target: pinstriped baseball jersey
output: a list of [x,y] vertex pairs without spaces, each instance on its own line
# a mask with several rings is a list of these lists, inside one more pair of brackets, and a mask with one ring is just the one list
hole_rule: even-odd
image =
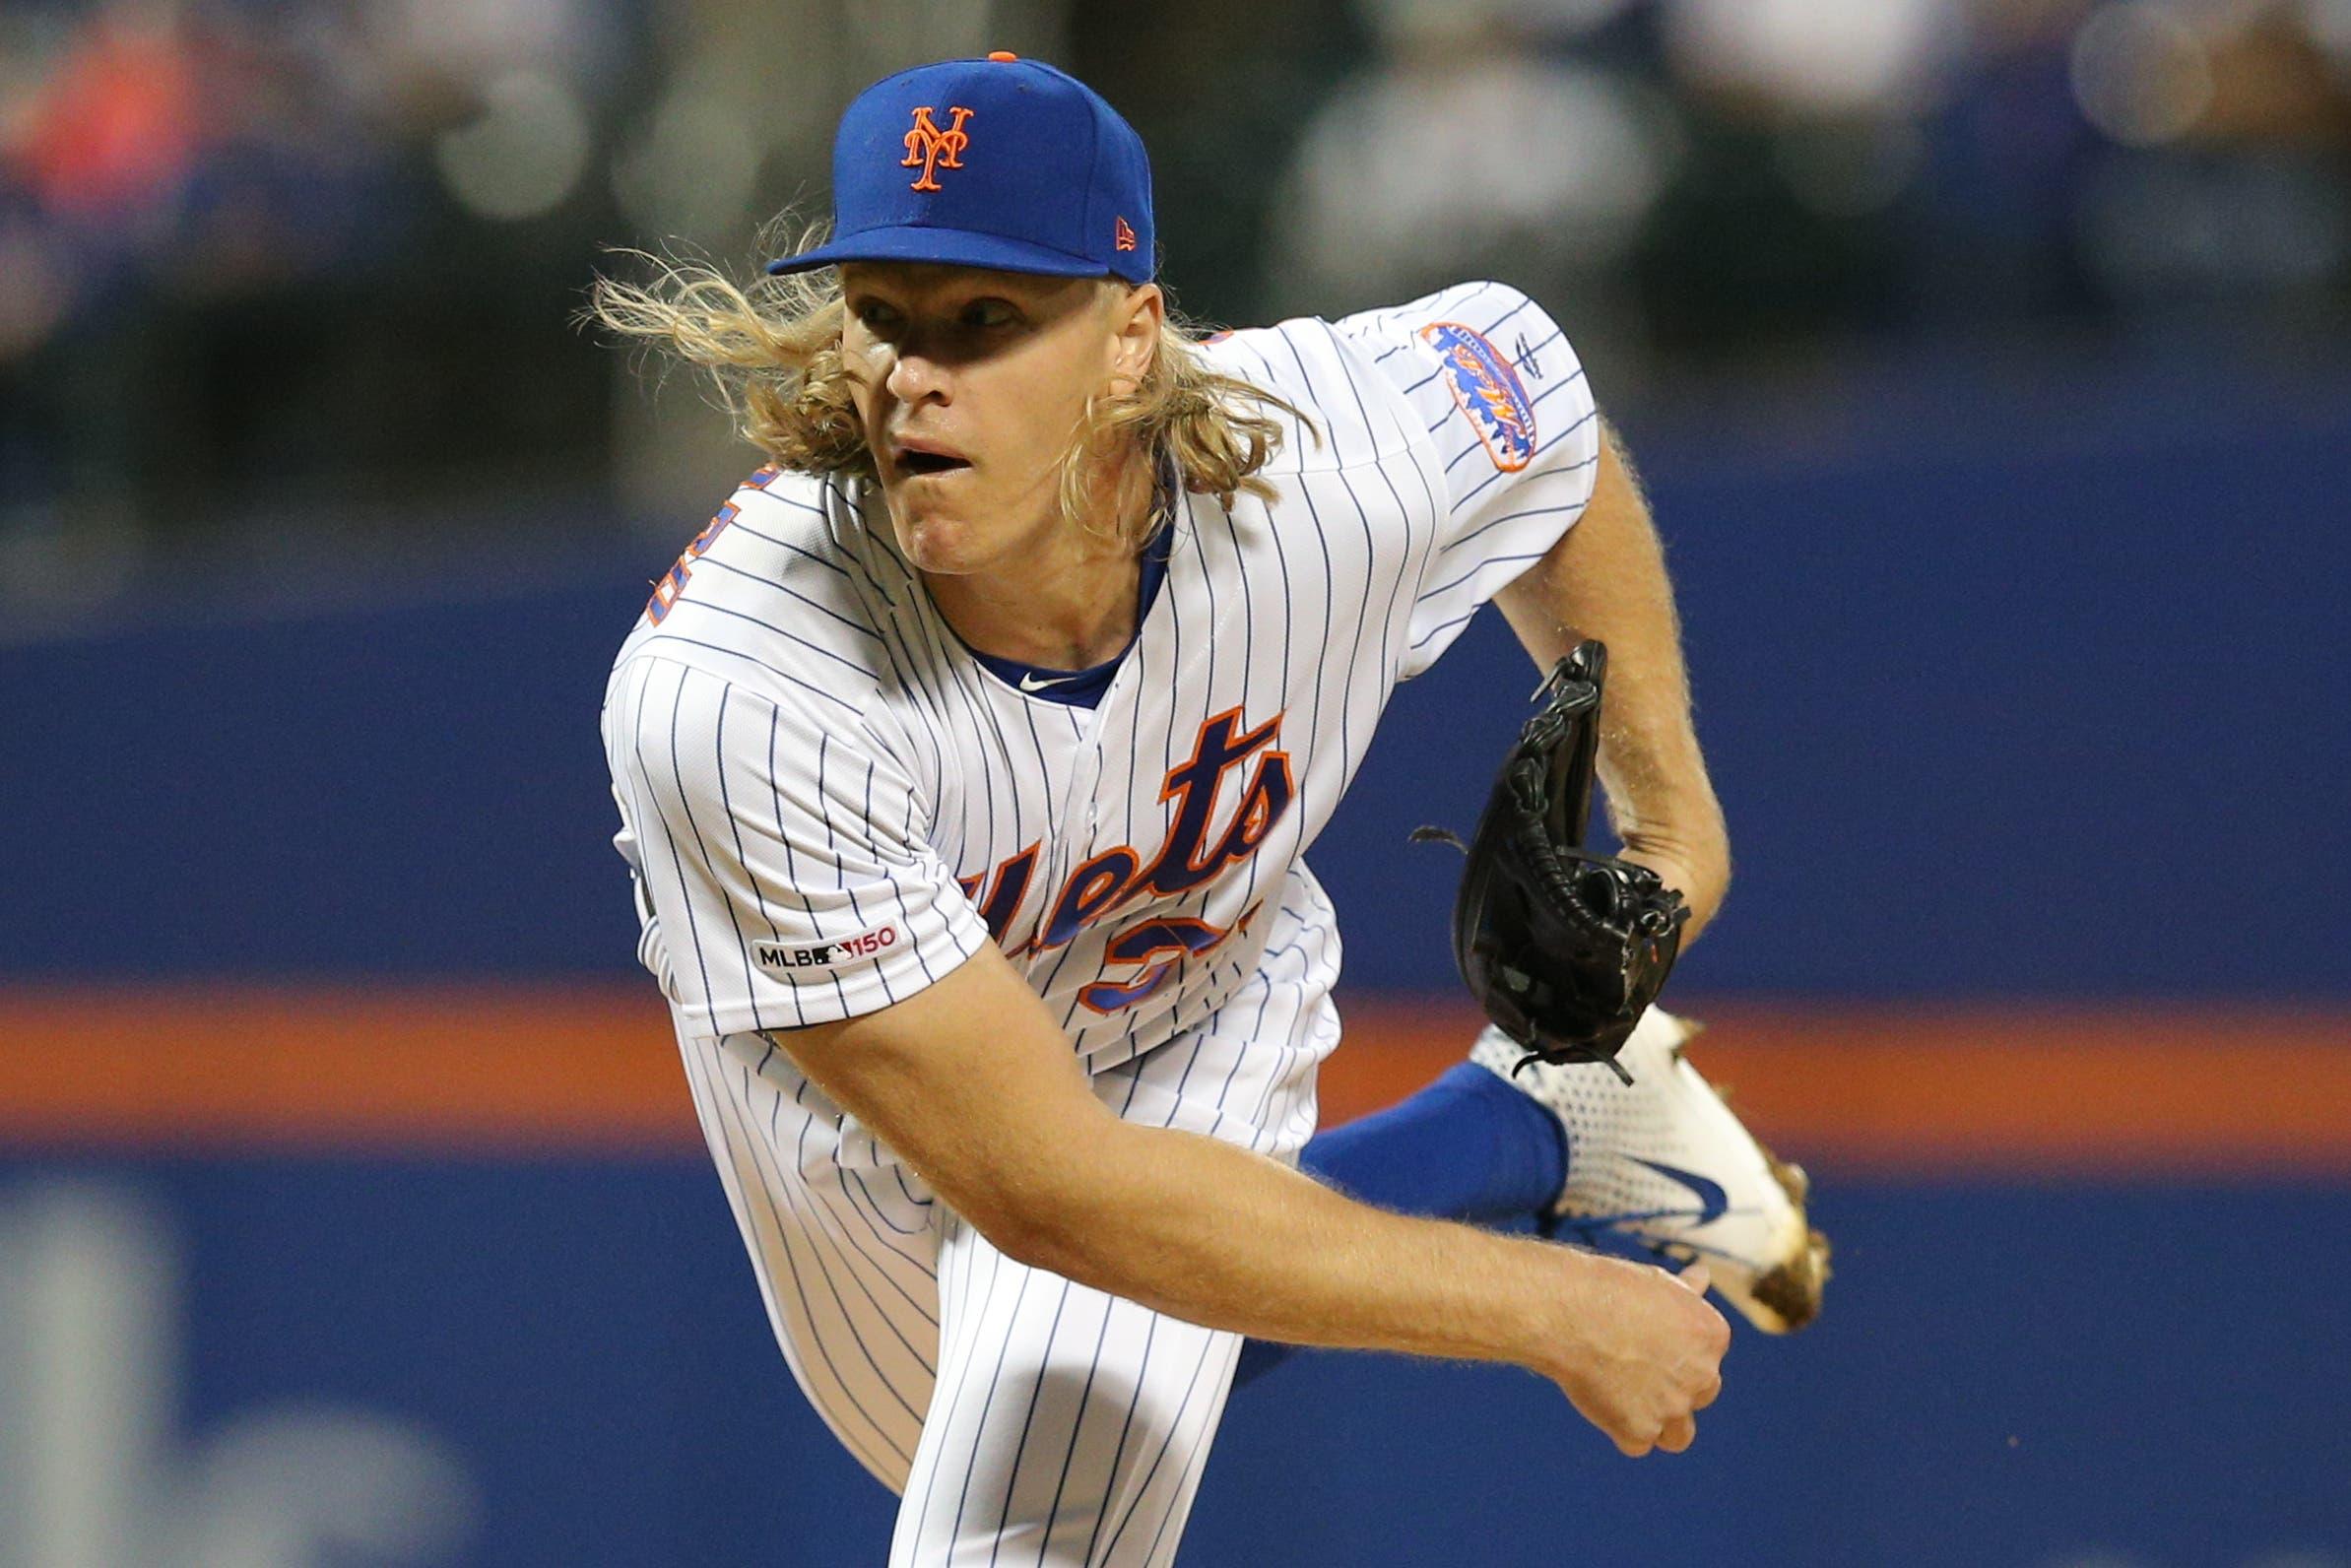
[[[1391,310],[1230,333],[1205,348],[1213,363],[1303,410],[1266,471],[1276,498],[1175,496],[1165,579],[1096,707],[1054,703],[990,671],[961,644],[890,539],[878,495],[856,483],[765,469],[745,484],[664,577],[619,658],[607,697],[606,740],[647,934],[641,949],[691,1036],[788,1028],[863,1013],[914,994],[992,939],[1023,969],[1093,1073],[1240,1024],[1272,1050],[1320,1038],[1340,952],[1332,910],[1301,859],[1355,772],[1394,686],[1431,664],[1486,600],[1547,551],[1590,499],[1600,441],[1582,367],[1548,315],[1514,289],[1468,284]],[[1307,1120],[1274,1141],[1293,1148],[1311,1129],[1311,1105],[1261,1109]],[[1261,1143],[1263,1124],[1224,1133]]]
[[892,543],[878,499],[854,485],[764,469],[745,484],[666,574],[617,662],[605,703],[605,736],[643,925],[639,953],[669,995],[695,1106],[788,1365],[836,1437],[901,1497],[891,1567],[1021,1563],[1043,1568],[1157,1568],[1173,1560],[1242,1342],[1019,1264],[937,1203],[926,1184],[798,1071],[783,1030],[864,1013],[915,994],[992,940],[1021,968],[1084,1059],[1097,1094],[1125,1118],[1220,1137],[1288,1160],[1315,1131],[1315,1070],[1340,1036],[1330,995],[1340,961],[1334,912],[1301,859],[1354,772],[1394,685],[1431,664],[1491,595],[1550,548],[1590,499],[1600,440],[1580,366],[1546,315],[1511,289],[1478,283],[1385,312],[1231,334],[1205,348],[1215,364],[1303,410],[1269,468],[1273,501],[1174,495],[1161,540],[1165,570],[1114,674],[1091,707],[1054,700],[1049,678],[978,656],[959,642]]

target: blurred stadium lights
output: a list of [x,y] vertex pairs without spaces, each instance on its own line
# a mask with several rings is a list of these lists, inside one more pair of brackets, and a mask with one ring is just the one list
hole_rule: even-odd
[[1759,123],[1770,137],[1770,167],[1799,206],[1825,220],[1861,220],[1887,211],[1910,188],[1926,164],[1929,147],[1918,125],[1950,98],[1969,63],[1970,19],[1961,0],[1665,0],[1665,39],[1669,60],[1721,114]]
[[1695,87],[1815,117],[1919,113],[1946,94],[1952,74],[1965,62],[1966,18],[1959,0],[1665,0],[1665,38],[1670,58]]
[[2302,24],[2317,44],[2334,57],[2338,70],[2351,70],[2351,0],[2301,0],[2300,13]]
[[2344,101],[2351,6],[2339,0],[2107,0],[2086,13],[2068,48],[2068,82],[2083,119],[2121,151],[2088,166],[2072,219],[2084,262],[2114,298],[2135,307],[2257,298],[2273,306],[2312,301],[2340,277],[2351,252],[2351,212],[2343,192],[2340,150],[2351,127]]
[[[131,549],[132,535],[264,527],[306,493],[366,496],[400,530],[450,529],[490,491],[560,485],[626,514],[715,483],[733,443],[690,394],[649,411],[620,356],[603,356],[569,324],[603,245],[686,248],[748,262],[755,226],[786,203],[822,207],[830,121],[858,84],[917,59],[1004,46],[1074,66],[1130,112],[1155,148],[1169,275],[1188,310],[1226,321],[1364,307],[1485,271],[1570,303],[1582,345],[1631,419],[1658,389],[1825,353],[2078,329],[2141,335],[2181,310],[2252,344],[2271,319],[2351,299],[2351,0],[1191,0],[1098,12],[1058,0],[53,0],[0,8],[0,561]],[[91,594],[149,568],[76,572]],[[398,385],[380,420],[337,416]]]
[[574,92],[543,73],[526,71],[502,75],[485,88],[483,112],[467,125],[440,133],[434,144],[435,163],[452,195],[469,211],[493,220],[522,220],[543,216],[560,204],[578,184],[586,166],[593,138],[586,113]]
[[2198,122],[2213,102],[2214,85],[2210,57],[2196,30],[2170,6],[2144,3],[2109,3],[2091,12],[2074,37],[2070,57],[2070,79],[2078,105],[2089,122],[2114,140],[2129,146],[2151,146],[2180,138]]
[[1556,40],[1571,38],[1611,21],[1628,10],[1636,0],[1363,0],[1362,11],[1382,36],[1424,35],[1441,32],[1501,27],[1522,37]]
[[[1274,246],[1281,255],[1282,296],[1302,309],[1318,294],[1352,301],[1404,296],[1521,251],[1547,267],[1600,265],[1622,255],[1665,186],[1675,151],[1671,118],[1652,112],[1640,86],[1586,66],[1541,60],[1474,33],[1452,37],[1440,48],[1427,34],[1411,34],[1400,45],[1397,65],[1378,64],[1335,93],[1307,126],[1278,203]],[[1540,161],[1484,156],[1518,139],[1546,149]]]
[[732,247],[757,216],[751,211],[761,159],[741,105],[717,96],[699,81],[676,84],[665,93],[642,130],[613,161],[613,194],[630,225],[640,235],[677,236]]
[[608,46],[616,8],[586,0],[376,0],[366,8],[368,33],[395,59],[389,70],[395,75],[430,74],[459,85],[489,83],[517,70],[577,73]]

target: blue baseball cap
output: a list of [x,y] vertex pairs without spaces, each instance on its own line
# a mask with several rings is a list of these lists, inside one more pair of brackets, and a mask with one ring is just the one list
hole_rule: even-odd
[[771,274],[795,273],[849,261],[928,262],[1058,276],[1118,276],[1140,284],[1153,276],[1154,238],[1148,161],[1140,136],[1097,93],[1055,67],[1002,53],[920,66],[886,78],[863,92],[844,112],[833,147],[835,226],[828,243],[769,264]]

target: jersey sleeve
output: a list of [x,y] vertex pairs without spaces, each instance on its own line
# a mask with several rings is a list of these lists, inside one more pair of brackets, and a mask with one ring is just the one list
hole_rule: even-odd
[[1428,669],[1492,596],[1538,560],[1577,520],[1592,495],[1600,448],[1600,422],[1583,367],[1561,330],[1540,305],[1507,284],[1466,284],[1398,307],[1349,317],[1336,323],[1403,395],[1432,443],[1444,476],[1443,508],[1435,549],[1427,557],[1411,611],[1404,679]]
[[863,1014],[911,996],[957,966],[991,939],[944,861],[915,830],[922,814],[911,779],[872,744],[850,708],[834,713],[745,687],[714,674],[656,656],[638,656],[616,672],[604,714],[606,747],[623,825],[619,844],[637,878],[646,942],[659,949],[652,967],[690,1030],[711,1035],[810,1025]]

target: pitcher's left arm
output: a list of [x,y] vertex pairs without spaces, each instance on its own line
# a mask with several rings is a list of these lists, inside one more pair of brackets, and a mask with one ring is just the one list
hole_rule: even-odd
[[1598,767],[1611,821],[1630,861],[1645,866],[1685,896],[1692,912],[1683,939],[1685,947],[1711,921],[1729,888],[1731,865],[1726,823],[1695,735],[1678,621],[1661,545],[1635,474],[1612,430],[1604,431],[1593,494],[1580,519],[1538,562],[1494,598],[1524,645],[1545,673],[1583,637],[1598,637],[1609,650]]

